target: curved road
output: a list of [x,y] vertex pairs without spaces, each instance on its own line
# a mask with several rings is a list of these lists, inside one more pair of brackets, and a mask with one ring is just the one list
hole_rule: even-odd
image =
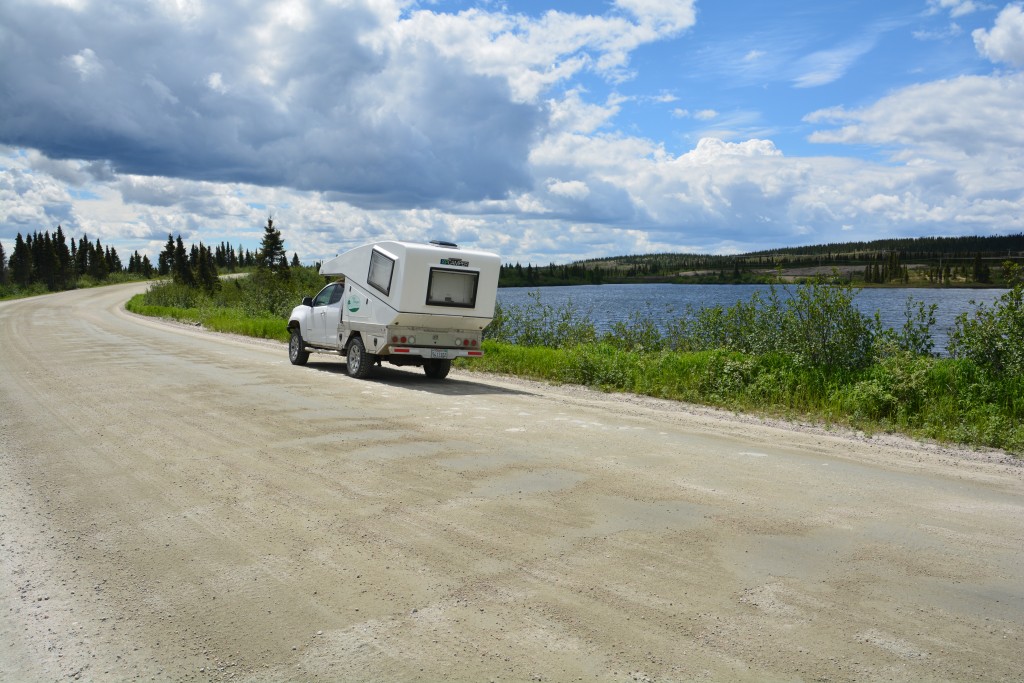
[[386,369],[369,381],[351,380],[339,359],[315,355],[306,368],[291,367],[282,344],[247,341],[130,316],[121,305],[142,287],[131,284],[0,304],[0,681],[116,680],[813,681],[1020,681],[1024,665],[1024,470],[1009,458],[783,425],[675,404],[456,372],[445,382],[430,381],[419,372]]

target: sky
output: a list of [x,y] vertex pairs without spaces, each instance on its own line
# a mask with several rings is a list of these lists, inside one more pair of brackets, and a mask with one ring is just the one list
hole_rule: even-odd
[[16,235],[57,229],[130,251],[157,255],[171,232],[192,243],[258,246],[268,215],[282,231],[287,250],[309,263],[379,239],[444,240],[499,253],[505,262],[548,264],[593,257],[662,252],[730,254],[781,247],[899,237],[1014,234],[1024,231],[1024,14],[1022,3],[973,0],[604,0],[478,0],[4,0],[0,5],[0,241],[10,256]]

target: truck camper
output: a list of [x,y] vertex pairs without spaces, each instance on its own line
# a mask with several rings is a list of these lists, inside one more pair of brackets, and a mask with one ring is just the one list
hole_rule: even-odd
[[358,378],[367,377],[373,366],[385,361],[398,366],[421,366],[429,378],[446,378],[454,358],[483,356],[481,345],[484,328],[491,322],[495,308],[500,261],[496,254],[459,248],[455,243],[435,241],[428,244],[399,241],[382,241],[361,246],[322,263],[320,275],[337,278],[314,297],[307,297],[291,312],[287,326],[290,332],[289,357],[292,364],[305,365],[311,352],[330,352],[345,356],[348,375]]

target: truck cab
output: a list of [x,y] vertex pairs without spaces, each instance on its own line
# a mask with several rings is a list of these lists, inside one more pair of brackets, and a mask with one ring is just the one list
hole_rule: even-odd
[[490,252],[462,249],[449,242],[416,243],[397,241],[384,241],[361,246],[323,263],[320,274],[338,278],[313,297],[308,297],[290,313],[288,327],[290,332],[289,357],[293,364],[303,365],[311,352],[332,352],[345,356],[349,376],[366,377],[374,366],[385,361],[398,366],[410,365],[423,367],[428,376],[439,379],[447,376],[454,358],[482,356],[482,333],[494,316],[500,259]]

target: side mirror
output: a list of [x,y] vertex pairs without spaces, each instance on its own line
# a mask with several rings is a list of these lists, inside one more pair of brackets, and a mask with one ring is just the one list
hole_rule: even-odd
[[308,296],[304,297],[303,298],[301,304],[305,306],[313,307],[313,301],[312,297]]

